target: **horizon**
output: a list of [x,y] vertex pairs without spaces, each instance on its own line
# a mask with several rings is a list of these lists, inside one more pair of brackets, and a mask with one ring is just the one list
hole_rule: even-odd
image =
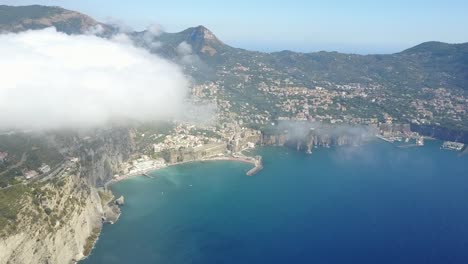
[[[254,51],[273,52],[288,50],[299,52],[314,52],[323,51],[360,54],[388,54],[397,53],[425,42],[435,41],[454,44],[468,42],[468,29],[459,26],[468,23],[468,19],[465,15],[468,11],[468,3],[461,1],[451,1],[450,5],[432,1],[416,1],[410,4],[400,0],[390,3],[375,3],[368,1],[359,4],[339,1],[331,3],[321,3],[298,0],[286,6],[262,1],[252,4],[242,1],[220,5],[212,1],[206,1],[195,4],[185,1],[174,3],[153,3],[147,0],[139,0],[138,4],[105,0],[95,3],[90,1],[52,0],[0,0],[0,4],[19,6],[35,4],[49,6],[57,6],[86,14],[101,22],[118,21],[136,30],[140,31],[150,24],[159,24],[165,32],[179,32],[187,28],[202,25],[209,29],[222,41],[231,46]],[[288,17],[288,24],[281,18]],[[228,12],[237,16],[224,15]]]

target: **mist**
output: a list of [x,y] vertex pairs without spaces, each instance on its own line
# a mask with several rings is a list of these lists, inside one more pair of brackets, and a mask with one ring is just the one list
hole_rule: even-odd
[[44,130],[48,129],[96,127],[104,125],[109,121],[122,120],[149,121],[166,120],[182,115],[187,106],[186,99],[188,89],[188,82],[180,67],[173,63],[134,45],[132,41],[124,34],[119,34],[110,39],[100,38],[91,34],[85,35],[68,35],[57,32],[53,27],[48,29],[0,35],[0,70],[2,77],[0,84],[0,129],[25,129]]
[[325,124],[321,122],[312,122],[284,121],[280,121],[277,126],[278,131],[287,131],[288,136],[292,139],[300,140],[304,140],[312,132],[314,135],[321,136],[337,137],[346,135],[358,138],[371,138],[375,135],[376,131],[372,128],[368,126],[355,125],[337,124]]

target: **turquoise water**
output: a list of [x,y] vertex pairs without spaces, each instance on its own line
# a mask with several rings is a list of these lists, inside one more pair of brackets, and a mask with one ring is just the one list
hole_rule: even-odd
[[321,263],[468,263],[468,154],[460,158],[457,153],[438,149],[441,142],[426,142],[426,147],[402,149],[388,143],[378,141],[361,147],[346,147],[316,150],[311,156],[283,148],[263,148],[258,151],[264,158],[265,169],[252,178],[244,174],[250,168],[248,164],[221,161],[187,164],[168,168],[152,173],[155,178],[138,177],[113,185],[114,192],[125,196],[126,200],[120,220],[115,225],[106,225],[92,255],[84,263]]

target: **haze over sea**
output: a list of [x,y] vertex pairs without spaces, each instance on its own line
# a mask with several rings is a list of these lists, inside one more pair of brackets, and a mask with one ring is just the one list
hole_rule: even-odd
[[247,164],[220,161],[192,163],[171,167],[151,173],[155,178],[138,177],[113,185],[113,192],[126,196],[120,220],[115,225],[106,225],[90,257],[82,263],[205,263],[397,263],[468,263],[468,155],[462,156],[455,152],[439,149],[440,141],[426,141],[426,146],[415,148],[399,148],[389,143],[377,141],[358,147],[343,147],[327,149],[315,149],[313,154],[309,155],[284,148],[261,148],[257,152],[263,155],[265,168],[254,177],[245,177],[245,172],[251,167]]

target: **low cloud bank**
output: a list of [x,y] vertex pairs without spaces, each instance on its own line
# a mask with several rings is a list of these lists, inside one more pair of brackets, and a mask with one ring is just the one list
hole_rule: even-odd
[[287,131],[289,136],[294,139],[304,140],[310,133],[319,136],[325,136],[336,137],[346,135],[363,138],[373,137],[376,133],[375,128],[367,127],[369,126],[338,124],[325,124],[321,122],[297,121],[280,121],[277,126],[278,131]]
[[78,128],[100,126],[111,120],[120,120],[153,121],[169,119],[181,115],[186,107],[185,99],[188,89],[188,83],[181,70],[178,66],[141,48],[137,48],[125,35],[119,35],[111,39],[105,39],[90,35],[68,35],[57,32],[53,27],[43,30],[31,31],[15,34],[0,35],[0,71],[2,75],[0,82],[0,129],[43,129]]

